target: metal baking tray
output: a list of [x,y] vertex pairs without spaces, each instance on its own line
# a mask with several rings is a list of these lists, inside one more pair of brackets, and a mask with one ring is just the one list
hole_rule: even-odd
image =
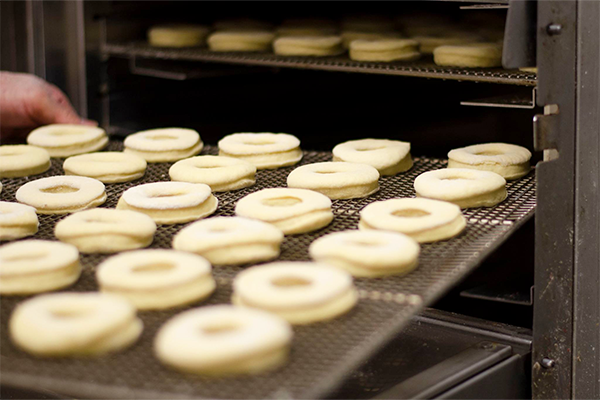
[[213,52],[203,48],[188,48],[176,49],[152,47],[145,42],[129,42],[125,43],[107,43],[102,46],[103,55],[123,57],[131,59],[142,58],[169,60],[213,62],[255,66],[278,67],[348,72],[406,76],[493,83],[528,86],[537,86],[537,77],[535,73],[497,68],[470,68],[442,67],[435,64],[430,56],[426,56],[419,60],[411,62],[362,62],[350,60],[347,55],[331,57],[301,57],[281,56],[270,53],[258,52],[250,53],[230,52]]
[[[15,348],[8,337],[7,322],[14,308],[25,297],[2,297],[0,304],[2,321],[0,335],[0,383],[12,386],[45,390],[78,397],[114,398],[319,398],[331,393],[347,377],[378,350],[392,339],[416,313],[442,295],[481,263],[484,259],[533,214],[536,202],[534,172],[508,185],[508,199],[495,207],[466,210],[467,228],[461,235],[448,241],[423,245],[418,269],[406,276],[372,279],[355,279],[361,298],[357,307],[346,315],[332,321],[296,327],[290,363],[280,370],[256,376],[212,379],[182,373],[163,367],[152,355],[152,340],[158,328],[168,319],[182,310],[140,312],[146,328],[136,344],[122,353],[89,359],[46,359],[33,357]],[[316,238],[334,231],[356,229],[361,208],[374,201],[398,197],[413,197],[413,179],[423,172],[446,167],[447,160],[417,157],[412,170],[396,176],[380,178],[381,190],[367,199],[333,200],[334,221],[327,227],[316,232],[287,237],[282,246],[281,260],[309,260],[307,247]],[[219,207],[215,215],[233,215],[236,200],[261,188],[286,186],[286,178],[294,166],[275,170],[258,171],[256,185],[237,191],[218,193]],[[168,180],[169,163],[150,164],[144,178],[133,182],[106,185],[108,200],[102,207],[114,207],[123,190],[142,183]],[[216,266],[213,271],[218,283],[217,291],[207,302],[196,306],[229,302],[232,278],[244,267]],[[26,182],[44,177],[62,174],[62,160],[54,159],[50,170],[43,174],[27,178],[2,179],[3,188],[0,199],[4,201],[15,201],[14,195],[17,189]],[[69,291],[97,291],[94,275],[95,266],[107,256],[101,255],[82,255],[84,270],[81,278]],[[185,225],[159,226],[152,247],[170,247],[171,237]],[[52,227],[63,217],[40,215],[40,230],[33,238],[55,240]],[[305,151],[301,164],[331,160],[331,152]],[[217,154],[217,147],[207,145],[201,154]],[[109,149],[121,150],[122,142],[111,142]]]

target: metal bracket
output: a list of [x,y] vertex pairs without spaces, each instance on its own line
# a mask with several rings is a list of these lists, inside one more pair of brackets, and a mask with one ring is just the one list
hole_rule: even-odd
[[480,99],[464,101],[459,102],[461,105],[466,106],[492,107],[499,108],[526,109],[534,109],[536,106],[536,97],[537,89],[535,86],[531,92],[531,96],[526,96],[522,94],[516,94],[492,97]]
[[558,108],[555,104],[550,106],[545,106],[545,113],[535,115],[533,119],[534,149],[537,151],[557,149],[558,131]]

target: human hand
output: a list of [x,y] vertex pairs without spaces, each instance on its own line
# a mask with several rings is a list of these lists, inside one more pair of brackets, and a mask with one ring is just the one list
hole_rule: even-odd
[[17,141],[25,136],[32,129],[42,125],[53,124],[79,124],[97,126],[96,122],[80,118],[73,108],[65,94],[57,87],[36,76],[29,74],[0,71],[0,142],[4,143]]

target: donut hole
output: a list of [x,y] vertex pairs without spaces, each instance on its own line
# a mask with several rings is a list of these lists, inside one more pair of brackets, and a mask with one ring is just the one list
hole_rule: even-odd
[[474,153],[475,155],[486,156],[494,156],[501,155],[505,154],[505,152],[498,150],[482,150],[484,151],[479,151]]
[[75,188],[71,186],[65,185],[58,185],[52,187],[39,189],[41,192],[45,193],[58,194],[67,193],[71,193],[76,192],[80,190],[79,188]]
[[102,219],[95,217],[94,217],[83,218],[83,222],[88,223],[99,223],[110,224],[115,222],[113,221]]
[[398,217],[409,218],[417,218],[431,215],[432,214],[428,212],[420,209],[403,209],[401,210],[397,210],[392,212],[391,215]]
[[15,149],[12,149],[8,150],[2,150],[2,152],[0,154],[2,156],[16,156],[24,154],[22,153],[24,152]]
[[50,312],[53,317],[61,319],[68,319],[79,318],[89,314],[92,308],[80,305],[72,308],[59,308],[51,309]]
[[176,140],[179,138],[176,136],[164,134],[158,134],[156,135],[147,136],[147,139],[160,141],[161,140]]
[[290,196],[285,196],[283,197],[278,197],[266,199],[262,200],[262,204],[268,206],[280,207],[281,206],[292,206],[300,203],[303,201],[299,198]]
[[330,171],[325,170],[321,171],[315,171],[316,173],[321,174],[335,174],[341,172],[339,171]]
[[276,144],[277,143],[274,139],[266,138],[254,138],[250,139],[244,139],[242,143],[246,145],[257,145],[259,146]]
[[177,266],[173,263],[169,262],[151,262],[153,263],[148,263],[136,266],[132,268],[132,272],[136,273],[157,272],[166,272],[172,270]]
[[272,285],[279,287],[285,288],[294,287],[301,287],[310,285],[312,282],[304,278],[298,277],[289,276],[287,277],[282,277],[276,278],[271,281]]
[[84,129],[69,129],[65,130],[54,130],[49,132],[50,135],[55,136],[64,136],[79,135],[84,133],[87,131]]
[[369,247],[377,247],[381,246],[381,242],[373,240],[361,239],[352,239],[347,241],[349,242],[348,243],[354,246]]
[[209,335],[219,335],[228,333],[232,333],[239,330],[241,326],[239,324],[232,322],[223,322],[221,323],[205,326],[201,328],[202,333]]
[[223,226],[219,226],[215,227],[211,227],[209,230],[210,232],[215,233],[220,233],[229,232],[233,230],[232,228]]
[[47,253],[43,251],[36,251],[32,250],[27,253],[11,255],[3,257],[4,262],[5,261],[17,262],[24,261],[33,261],[44,257],[47,256]]
[[459,180],[475,180],[474,178],[463,176],[452,176],[448,177],[440,178],[440,180],[448,181]]
[[360,152],[367,151],[371,151],[378,150],[386,148],[386,146],[382,145],[378,146],[366,147],[359,147],[355,148],[355,150]]
[[148,197],[153,198],[159,198],[174,197],[179,196],[187,194],[183,192],[169,192],[167,193],[152,193],[148,194]]

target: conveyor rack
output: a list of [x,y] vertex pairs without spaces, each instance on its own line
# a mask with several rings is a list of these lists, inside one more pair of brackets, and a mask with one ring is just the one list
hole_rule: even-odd
[[102,50],[104,55],[131,58],[135,57],[153,59],[189,61],[214,62],[255,66],[278,67],[349,72],[405,76],[494,83],[527,86],[536,86],[537,77],[535,73],[497,68],[468,68],[442,67],[434,64],[431,57],[424,57],[420,60],[409,62],[395,62],[389,63],[352,61],[347,56],[323,57],[301,57],[281,56],[270,53],[257,52],[251,53],[229,52],[212,52],[204,48],[185,48],[177,49],[153,47],[144,42],[130,42],[126,43],[108,43],[103,45]]
[[[277,371],[257,376],[216,379],[187,375],[164,367],[152,356],[152,340],[158,328],[168,319],[182,310],[139,313],[146,327],[138,343],[122,353],[93,359],[39,359],[28,355],[14,347],[8,338],[7,323],[12,310],[24,297],[3,297],[1,303],[2,328],[0,334],[0,383],[33,389],[39,388],[77,397],[135,398],[273,398],[322,397],[333,390],[360,365],[394,337],[410,318],[461,280],[533,214],[536,202],[534,173],[508,185],[509,198],[494,208],[465,210],[468,226],[459,237],[444,242],[423,245],[418,269],[403,278],[356,279],[361,299],[357,307],[348,314],[333,321],[296,327],[290,364]],[[335,218],[332,224],[317,232],[287,237],[282,246],[281,260],[308,260],[307,246],[316,238],[334,231],[356,228],[360,211],[366,204],[383,199],[414,196],[412,183],[419,173],[446,167],[446,160],[419,157],[411,170],[397,176],[380,178],[381,191],[365,199],[337,200],[333,202]],[[217,194],[219,205],[216,215],[232,215],[236,201],[247,194],[265,187],[285,186],[286,177],[293,167],[258,172],[256,185],[242,190]],[[123,189],[147,182],[169,180],[168,169],[171,164],[150,164],[144,178],[134,182],[106,185],[108,197],[105,207],[114,207]],[[206,304],[225,303],[229,301],[231,280],[243,267],[217,266],[213,269],[219,287]],[[84,291],[97,290],[94,275],[94,267],[107,256],[82,254],[84,269],[81,279],[69,291]],[[54,159],[50,171],[34,177],[2,180],[4,187],[0,197],[4,201],[15,201],[14,192],[25,182],[47,176],[62,174],[62,160]],[[159,226],[152,247],[170,247],[171,238],[183,225]],[[53,225],[63,217],[40,215],[40,230],[33,238],[54,240]],[[331,154],[326,152],[305,151],[302,164],[330,160]],[[216,146],[207,146],[201,154],[217,154]],[[119,151],[123,144],[113,141],[108,148]]]

